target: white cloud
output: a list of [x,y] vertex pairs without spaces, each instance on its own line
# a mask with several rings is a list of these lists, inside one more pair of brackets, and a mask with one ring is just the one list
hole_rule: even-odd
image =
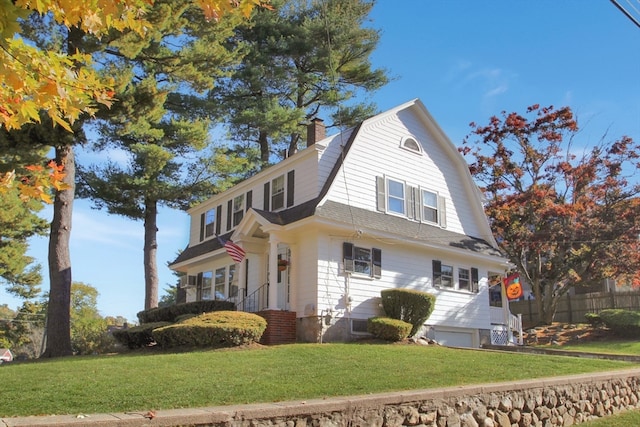
[[79,241],[130,249],[133,248],[139,248],[144,234],[143,226],[142,222],[135,222],[116,215],[109,215],[104,212],[97,210],[92,210],[85,207],[78,207],[73,211],[72,239],[79,243]]

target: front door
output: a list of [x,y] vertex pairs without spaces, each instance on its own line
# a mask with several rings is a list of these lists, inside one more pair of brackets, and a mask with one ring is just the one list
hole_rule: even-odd
[[278,292],[277,293],[278,299],[277,304],[278,308],[285,310],[289,310],[289,290],[290,268],[290,250],[286,247],[278,249],[278,261],[277,288]]

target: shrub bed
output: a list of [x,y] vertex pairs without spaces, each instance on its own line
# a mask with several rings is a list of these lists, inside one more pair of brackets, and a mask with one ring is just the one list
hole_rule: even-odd
[[435,296],[429,293],[415,290],[405,289],[386,289],[381,292],[381,300],[384,311],[388,317],[404,321],[412,325],[410,336],[415,335],[432,313],[435,307]]
[[113,337],[120,343],[131,349],[145,347],[155,342],[151,332],[155,329],[170,325],[170,322],[153,322],[151,323],[147,323],[126,329],[116,330],[113,333]]
[[636,338],[640,337],[640,312],[620,309],[606,309],[599,312],[599,317],[604,325],[617,335],[624,337]]
[[266,320],[258,315],[250,313],[233,311],[216,311],[189,318],[177,323],[153,330],[153,339],[162,347],[168,348],[182,346],[211,347],[227,347],[253,343],[259,341],[267,326]]
[[412,329],[412,325],[410,323],[400,320],[387,317],[374,317],[368,319],[367,326],[367,331],[377,338],[389,341],[395,341],[393,342],[401,341],[408,337]]
[[203,300],[193,302],[177,304],[165,307],[159,307],[139,312],[137,316],[141,324],[164,321],[169,322],[176,322],[178,317],[190,314],[197,315],[204,313],[216,311],[231,310],[235,310],[235,305],[232,301],[212,300]]

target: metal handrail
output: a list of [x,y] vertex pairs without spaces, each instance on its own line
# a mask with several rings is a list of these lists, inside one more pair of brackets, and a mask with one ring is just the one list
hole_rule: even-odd
[[243,300],[236,304],[236,310],[240,311],[249,312],[255,312],[260,311],[267,308],[269,303],[268,299],[269,295],[268,288],[269,290],[269,283],[265,283],[252,293],[244,298]]

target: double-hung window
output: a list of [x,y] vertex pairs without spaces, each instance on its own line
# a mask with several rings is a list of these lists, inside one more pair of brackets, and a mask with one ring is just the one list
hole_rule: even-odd
[[205,214],[205,237],[209,237],[213,235],[214,235],[216,219],[216,208],[208,210]]
[[453,275],[453,266],[444,264],[434,259],[433,263],[433,285],[436,287],[446,287],[451,288],[454,286]]
[[422,217],[423,221],[438,223],[438,197],[436,193],[426,190],[422,190]]
[[387,179],[387,211],[403,215],[405,214],[405,187],[403,182],[397,181],[391,179]]
[[343,252],[344,270],[347,272],[370,277],[381,278],[381,273],[382,261],[381,250],[377,248],[368,248],[357,246],[349,242],[343,242]]
[[201,300],[212,300],[212,277],[213,275],[211,271],[206,271],[202,273],[202,287]]
[[469,291],[470,289],[470,283],[471,278],[470,274],[470,270],[466,268],[458,268],[458,289],[463,290]]
[[241,221],[243,217],[244,211],[244,195],[240,195],[233,199],[233,227],[237,226]]
[[285,197],[285,180],[284,175],[282,175],[272,180],[271,187],[271,209],[274,210],[282,209],[284,207]]
[[225,289],[226,271],[226,267],[222,267],[215,270],[215,300],[225,300]]

